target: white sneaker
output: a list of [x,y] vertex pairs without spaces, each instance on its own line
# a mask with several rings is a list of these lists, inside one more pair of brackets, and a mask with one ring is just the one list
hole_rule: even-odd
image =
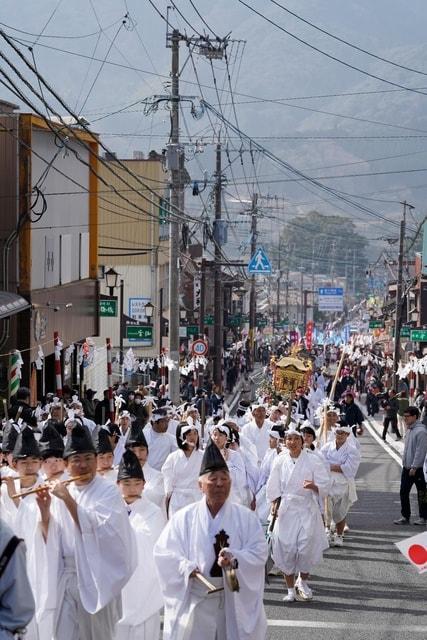
[[308,585],[308,584],[301,580],[300,579],[298,586],[296,584],[296,599],[302,601],[307,601],[312,599],[313,598],[313,594],[311,589]]
[[333,540],[332,545],[336,547],[342,547],[344,543],[343,540],[343,536],[335,533],[334,536]]
[[350,531],[350,529],[347,523],[344,525],[344,529],[343,532],[346,533],[349,531]]
[[293,588],[292,590],[288,590],[288,591],[287,595],[283,597],[283,602],[293,602],[296,600],[296,596],[295,591]]

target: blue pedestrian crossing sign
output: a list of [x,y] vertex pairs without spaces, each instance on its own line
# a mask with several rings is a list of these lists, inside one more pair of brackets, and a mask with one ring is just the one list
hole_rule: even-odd
[[252,257],[248,265],[248,272],[252,274],[272,274],[272,267],[270,262],[265,252],[262,248],[258,248],[254,255]]

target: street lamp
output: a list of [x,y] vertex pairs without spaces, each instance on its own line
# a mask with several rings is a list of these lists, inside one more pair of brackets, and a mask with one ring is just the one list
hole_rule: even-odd
[[194,310],[193,312],[193,316],[195,323],[198,323],[199,318],[199,314],[200,315],[198,310]]
[[119,274],[112,268],[110,268],[105,274],[106,285],[109,289],[110,293],[110,297],[114,295],[114,289],[118,286],[118,282]]
[[147,302],[145,306],[145,315],[149,324],[151,324],[151,322],[153,315],[154,310],[154,306],[151,302]]
[[187,313],[185,309],[180,309],[180,319],[181,321],[185,321],[186,319]]

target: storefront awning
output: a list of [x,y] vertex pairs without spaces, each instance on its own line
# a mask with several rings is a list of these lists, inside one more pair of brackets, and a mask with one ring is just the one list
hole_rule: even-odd
[[31,306],[29,302],[21,296],[17,294],[10,292],[0,291],[0,319],[7,318],[27,309]]

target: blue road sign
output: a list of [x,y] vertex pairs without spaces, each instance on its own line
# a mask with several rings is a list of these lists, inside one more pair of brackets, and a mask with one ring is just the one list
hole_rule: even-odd
[[270,262],[265,252],[262,248],[259,248],[252,257],[248,265],[248,269],[249,273],[254,274],[272,274],[272,267]]

